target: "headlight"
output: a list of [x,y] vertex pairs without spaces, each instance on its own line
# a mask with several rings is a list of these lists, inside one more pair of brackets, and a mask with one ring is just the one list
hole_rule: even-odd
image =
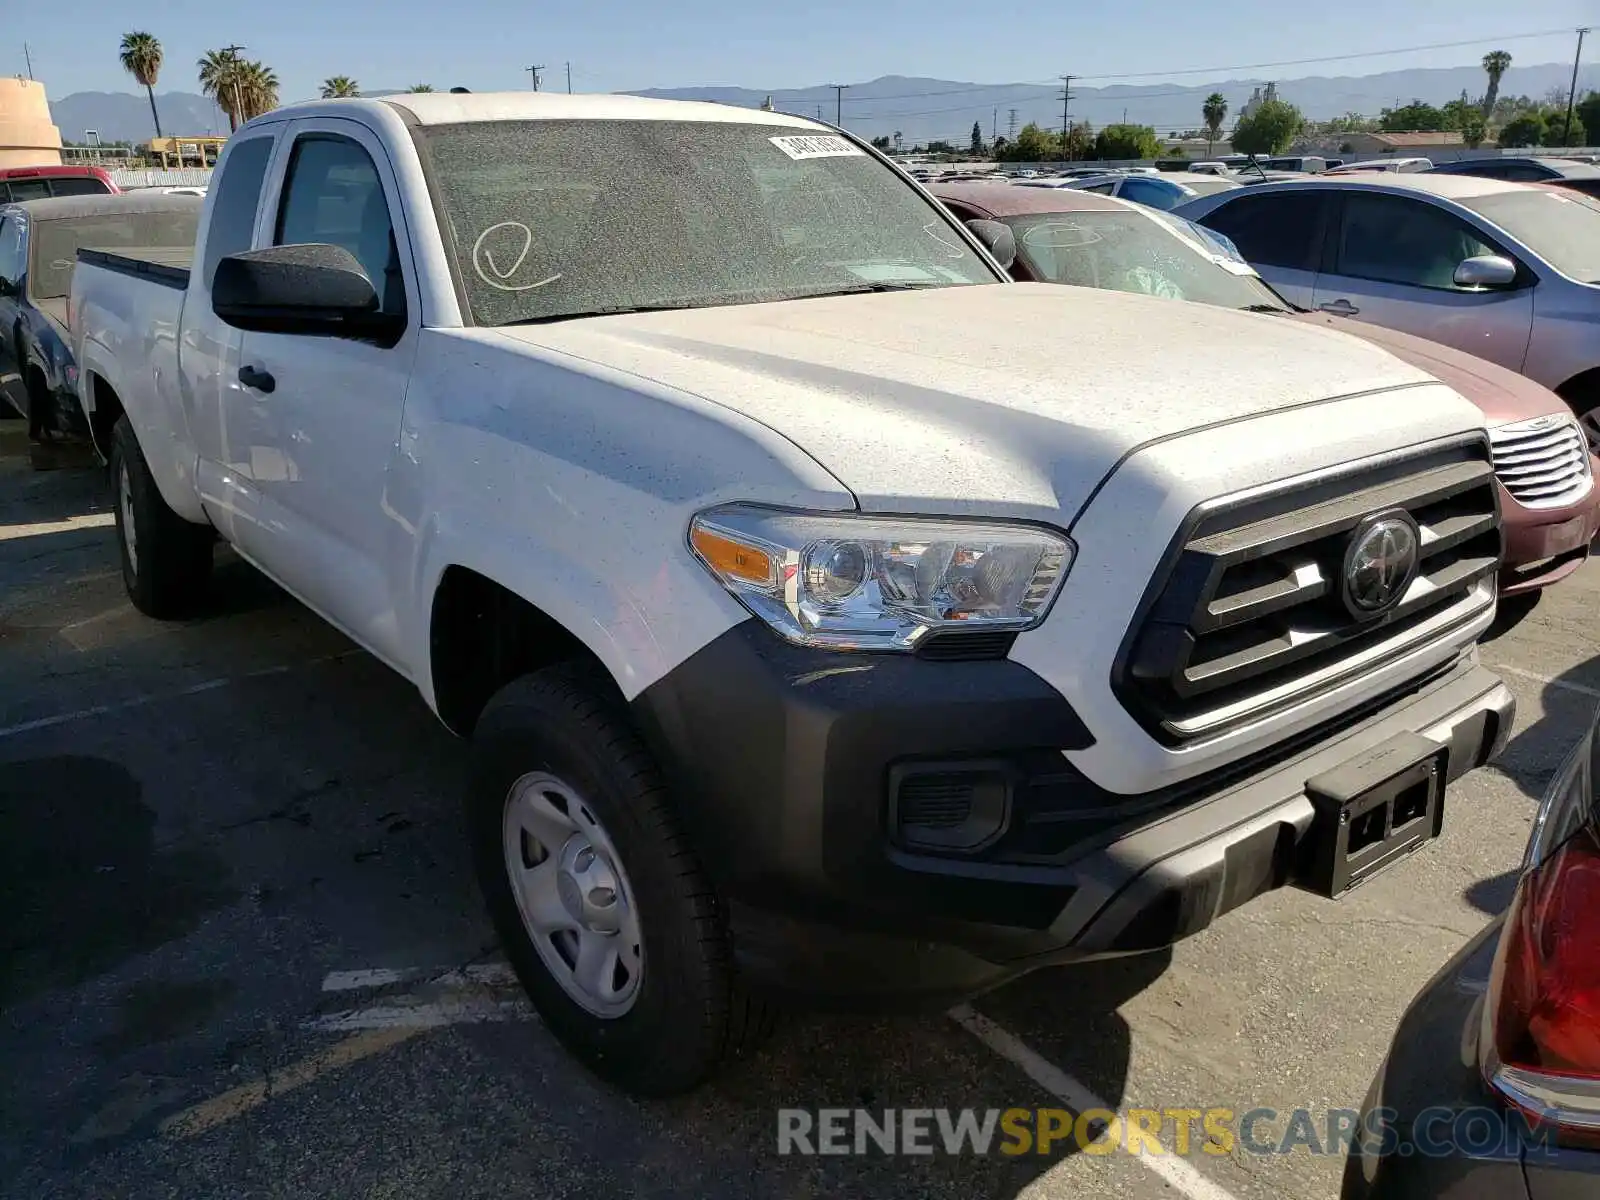
[[1025,525],[785,512],[735,504],[701,513],[691,523],[690,543],[699,558],[740,601],[786,638],[803,644],[841,649],[911,650],[933,631],[947,629],[986,631],[1027,629],[1042,621],[1070,565],[1074,546],[1060,533]]

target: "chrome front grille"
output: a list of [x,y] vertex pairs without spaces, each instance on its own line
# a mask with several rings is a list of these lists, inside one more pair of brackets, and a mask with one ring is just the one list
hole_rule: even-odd
[[[1170,745],[1214,734],[1295,704],[1440,638],[1492,605],[1502,545],[1488,446],[1474,440],[1358,470],[1203,506],[1193,514],[1169,556],[1169,567],[1124,641],[1111,682],[1126,707],[1157,737]],[[1374,614],[1359,613],[1348,601],[1344,586],[1351,547],[1376,514],[1403,514],[1417,525],[1417,570],[1391,607]]]
[[1566,506],[1583,497],[1593,485],[1586,440],[1575,423],[1563,416],[1546,416],[1490,429],[1495,474],[1510,496],[1520,504],[1530,508],[1550,508]]

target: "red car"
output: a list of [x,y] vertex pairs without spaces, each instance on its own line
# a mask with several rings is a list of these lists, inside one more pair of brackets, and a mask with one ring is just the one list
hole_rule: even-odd
[[1231,260],[1213,234],[1178,217],[1079,190],[1026,188],[992,184],[935,185],[931,190],[960,220],[996,220],[1010,227],[1017,246],[1011,273],[1016,279],[1141,292],[1255,311],[1277,312],[1371,342],[1437,378],[1480,408],[1488,425],[1500,489],[1506,553],[1499,581],[1501,597],[1535,592],[1573,573],[1586,559],[1600,525],[1600,491],[1594,480],[1599,466],[1565,402],[1552,391],[1515,372],[1457,350],[1401,332],[1293,308],[1240,260]]
[[120,190],[105,170],[96,166],[55,165],[48,166],[0,168],[0,204],[55,197],[100,194],[119,194]]

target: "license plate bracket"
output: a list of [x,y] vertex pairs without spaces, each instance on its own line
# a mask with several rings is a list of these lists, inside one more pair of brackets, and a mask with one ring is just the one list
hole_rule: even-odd
[[1447,750],[1436,742],[1409,732],[1393,737],[1359,759],[1306,781],[1306,792],[1317,812],[1303,848],[1297,884],[1332,899],[1341,896],[1438,836],[1443,826]]

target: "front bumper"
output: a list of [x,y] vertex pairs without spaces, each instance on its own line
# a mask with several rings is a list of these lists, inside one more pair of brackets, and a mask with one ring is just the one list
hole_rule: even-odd
[[1593,487],[1580,501],[1555,509],[1528,509],[1509,497],[1499,484],[1505,552],[1498,580],[1498,593],[1504,597],[1543,589],[1573,574],[1588,558],[1592,541],[1600,530],[1600,485]]
[[[1203,929],[1224,912],[1295,879],[1314,814],[1305,783],[1405,731],[1431,738],[1447,750],[1446,778],[1454,780],[1495,753],[1509,734],[1514,702],[1506,688],[1469,654],[1450,668],[1259,759],[1153,794],[1134,796],[1107,794],[1074,770],[1062,753],[1093,743],[1087,727],[1058,692],[1026,667],[1009,660],[937,662],[911,657],[833,653],[794,647],[751,620],[727,632],[634,700],[636,718],[666,770],[689,833],[727,908],[738,963],[751,981],[816,1000],[941,1002],[981,990],[1039,965],[1159,948]],[[906,821],[905,781],[921,772],[954,779],[978,772],[989,790],[968,806],[999,815],[996,827],[961,851],[913,846]]]

